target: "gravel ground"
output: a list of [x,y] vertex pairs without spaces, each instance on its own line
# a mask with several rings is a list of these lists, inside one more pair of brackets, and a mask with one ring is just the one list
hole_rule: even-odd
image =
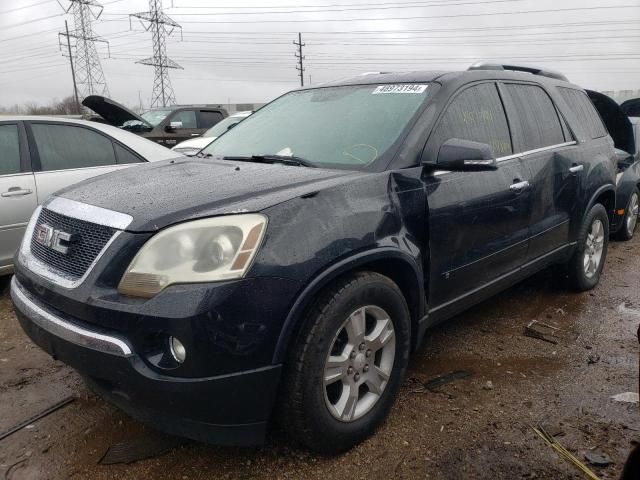
[[[590,293],[577,294],[555,289],[549,271],[534,277],[433,330],[412,359],[406,382],[389,418],[374,437],[344,455],[329,458],[316,456],[297,447],[276,431],[264,448],[246,449],[220,448],[184,441],[167,453],[129,464],[102,465],[98,463],[111,444],[130,440],[163,441],[167,438],[134,421],[90,393],[74,371],[47,356],[30,342],[17,324],[7,292],[8,279],[0,279],[0,365],[0,433],[71,394],[76,401],[0,441],[0,474],[9,479],[164,479],[262,478],[357,479],[363,478],[502,479],[584,479],[574,467],[561,458],[533,432],[531,425],[542,425],[581,460],[591,449],[605,452],[613,462],[609,467],[591,467],[602,479],[617,479],[634,439],[640,439],[638,405],[616,402],[609,397],[622,392],[638,392],[638,342],[635,335],[640,321],[640,236],[630,243],[612,243],[601,285]],[[556,344],[523,335],[525,328],[533,319],[558,327]],[[471,374],[433,390],[423,389],[424,382],[453,371],[465,371]]]

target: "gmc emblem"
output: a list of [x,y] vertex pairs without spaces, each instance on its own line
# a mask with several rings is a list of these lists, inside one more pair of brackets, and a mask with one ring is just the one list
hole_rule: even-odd
[[73,239],[73,235],[63,231],[54,229],[54,228],[47,224],[42,224],[37,227],[35,234],[35,238],[36,242],[46,247],[63,254],[67,254],[70,248],[70,244]]

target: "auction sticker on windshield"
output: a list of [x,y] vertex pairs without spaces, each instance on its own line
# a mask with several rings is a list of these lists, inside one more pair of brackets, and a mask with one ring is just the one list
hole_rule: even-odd
[[401,93],[406,93],[421,94],[427,89],[427,85],[409,84],[400,85],[396,84],[394,85],[380,85],[371,93],[374,94]]

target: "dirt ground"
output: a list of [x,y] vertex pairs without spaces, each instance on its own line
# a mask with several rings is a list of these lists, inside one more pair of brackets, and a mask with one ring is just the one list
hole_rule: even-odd
[[[111,444],[137,439],[162,440],[160,436],[89,393],[75,372],[47,356],[29,341],[16,322],[7,292],[7,279],[0,280],[0,358],[0,434],[71,394],[76,401],[0,441],[0,478],[14,479],[261,479],[272,478],[337,479],[416,478],[445,479],[556,479],[585,478],[570,464],[560,457],[533,432],[531,425],[542,425],[581,461],[585,453],[595,449],[607,454],[613,462],[609,467],[591,467],[603,479],[618,478],[633,439],[640,439],[638,405],[612,401],[611,395],[638,390],[638,342],[635,335],[640,321],[640,236],[628,243],[612,243],[601,285],[590,293],[576,294],[554,288],[550,272],[545,272],[511,289],[432,331],[413,357],[405,384],[390,416],[374,437],[346,454],[333,458],[319,457],[295,446],[280,434],[274,433],[267,446],[257,449],[219,448],[185,441],[168,453],[129,464],[102,465],[98,463]],[[534,319],[557,327],[556,344],[523,335],[526,326]],[[432,390],[423,388],[424,382],[453,371],[465,371],[471,374]]]

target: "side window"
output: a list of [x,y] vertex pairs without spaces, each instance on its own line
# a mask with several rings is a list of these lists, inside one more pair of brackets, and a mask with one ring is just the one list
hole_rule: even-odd
[[118,144],[114,142],[113,143],[116,155],[117,164],[125,164],[142,163],[144,160],[127,149]]
[[200,111],[199,113],[198,128],[204,129],[208,129],[210,128],[219,122],[224,118],[221,112],[215,111]]
[[21,170],[20,159],[19,140],[18,127],[14,124],[5,124],[0,126],[0,175],[6,175],[20,173]]
[[580,90],[572,89],[564,87],[559,87],[558,90],[579,121],[582,122],[588,136],[592,139],[600,138],[606,136],[608,133],[597,111],[586,93]]
[[435,158],[442,144],[452,138],[457,138],[490,144],[496,157],[506,156],[512,153],[511,140],[504,110],[495,83],[485,83],[465,89],[450,103],[430,139],[429,144],[429,154]]
[[39,124],[35,123],[31,125],[40,160],[41,171],[47,171],[112,165],[116,164],[112,141],[104,136],[86,128],[67,125]]
[[170,119],[170,122],[182,122],[182,128],[186,128],[193,129],[197,128],[196,116],[196,112],[192,110],[184,110],[175,113]]
[[565,141],[561,123],[555,107],[548,94],[540,87],[534,85],[514,84],[504,84],[507,95],[505,103],[511,124],[514,146],[518,152],[527,151],[563,143]]

